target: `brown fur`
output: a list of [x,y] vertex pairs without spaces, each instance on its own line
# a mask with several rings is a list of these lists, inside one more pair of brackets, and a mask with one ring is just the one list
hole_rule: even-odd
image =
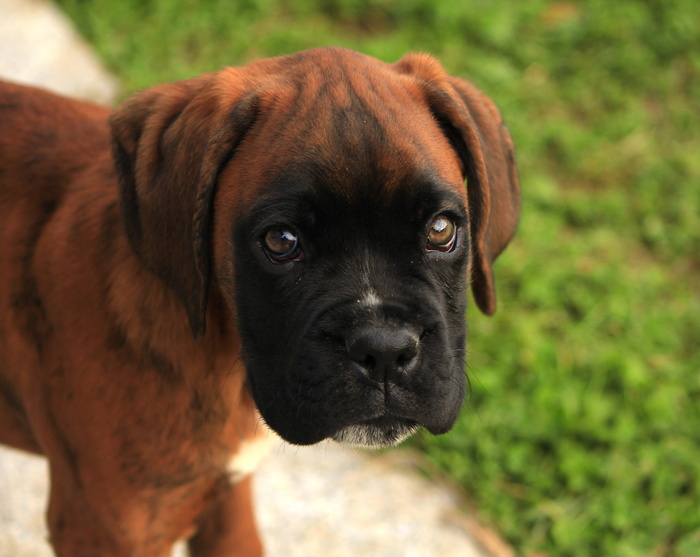
[[[277,167],[281,153],[260,145],[288,145],[284,157],[303,161],[315,153],[306,151],[298,129],[284,126],[290,107],[323,119],[327,106],[349,104],[344,87],[327,88],[316,68],[324,57],[344,56],[352,66],[356,54],[327,48],[306,57],[307,88],[317,94],[301,100],[294,80],[282,79],[288,59],[272,59],[142,91],[124,103],[111,117],[108,109],[9,83],[0,83],[0,441],[48,457],[51,488],[48,517],[52,543],[58,556],[166,556],[176,540],[192,536],[191,548],[197,556],[259,555],[261,551],[252,513],[249,478],[231,486],[225,465],[241,444],[260,433],[258,414],[246,386],[234,311],[227,293],[235,287],[230,234],[231,223],[252,204],[265,182],[265,169]],[[401,121],[405,104],[430,104],[434,109],[410,125],[424,154],[457,180],[461,172],[480,185],[468,194],[479,198],[480,217],[472,232],[478,245],[472,265],[477,303],[488,314],[495,308],[491,263],[509,240],[517,222],[519,195],[510,139],[492,102],[466,82],[449,77],[433,58],[416,54],[391,66],[357,57],[363,71],[328,80],[388,80],[385,98],[377,97]],[[443,119],[460,132],[475,164],[465,170],[433,119]],[[391,139],[398,153],[412,153],[411,139],[399,130]],[[121,196],[111,144],[123,179]],[[125,221],[122,214],[136,211],[139,220]],[[383,163],[401,167],[401,156]],[[266,119],[248,134],[252,121]]]

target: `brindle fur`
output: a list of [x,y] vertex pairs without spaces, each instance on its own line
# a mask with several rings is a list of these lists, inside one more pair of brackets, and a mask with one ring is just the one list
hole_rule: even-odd
[[[255,355],[241,347],[238,328],[246,322],[236,311],[239,276],[234,258],[236,230],[283,169],[299,172],[321,161],[332,161],[323,171],[334,180],[340,197],[363,196],[357,183],[382,177],[382,195],[390,197],[413,183],[404,179],[406,166],[421,164],[446,182],[469,213],[469,262],[477,305],[488,314],[496,309],[491,264],[514,233],[519,207],[519,190],[510,138],[493,104],[469,83],[449,76],[427,55],[410,55],[392,66],[342,49],[319,49],[288,57],[266,60],[177,83],[161,85],[136,94],[115,111],[11,83],[0,83],[0,441],[49,458],[51,487],[48,517],[51,542],[58,556],[145,557],[167,556],[174,541],[189,537],[193,556],[260,556],[261,546],[251,508],[250,477],[232,485],[226,464],[242,443],[265,434],[245,376]],[[351,177],[344,169],[349,151],[362,163]],[[466,283],[453,294],[462,301]],[[463,303],[455,301],[453,311],[463,313]]]

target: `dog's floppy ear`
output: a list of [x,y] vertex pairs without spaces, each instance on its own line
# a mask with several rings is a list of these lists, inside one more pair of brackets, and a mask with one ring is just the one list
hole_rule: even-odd
[[203,335],[206,324],[206,310],[210,271],[210,234],[213,197],[218,175],[256,118],[257,106],[254,99],[226,86],[219,74],[211,74],[188,80],[154,87],[134,95],[114,111],[110,120],[113,137],[113,154],[120,183],[121,208],[129,241],[144,265],[164,282],[181,300],[187,312],[193,334],[197,339]]
[[492,101],[467,81],[447,75],[435,59],[423,54],[406,56],[395,65],[400,71],[421,79],[430,110],[460,156],[467,181],[470,218],[470,231],[473,254],[472,283],[474,299],[483,313],[490,315],[495,311],[496,303],[492,263],[507,245],[516,230],[520,209],[520,187],[512,139]]

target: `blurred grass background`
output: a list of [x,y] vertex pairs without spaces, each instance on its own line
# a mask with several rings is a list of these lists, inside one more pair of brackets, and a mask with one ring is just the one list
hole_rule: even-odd
[[427,51],[439,57],[450,73],[469,78],[498,103],[512,131],[518,151],[524,197],[523,216],[517,237],[496,265],[499,309],[492,319],[470,310],[469,373],[473,389],[455,431],[443,437],[423,436],[413,442],[467,491],[485,521],[496,528],[523,555],[582,556],[700,556],[700,99],[700,13],[696,0],[466,0],[119,0],[59,0],[120,79],[126,92],[255,59],[330,44],[349,47],[391,62],[409,51]]

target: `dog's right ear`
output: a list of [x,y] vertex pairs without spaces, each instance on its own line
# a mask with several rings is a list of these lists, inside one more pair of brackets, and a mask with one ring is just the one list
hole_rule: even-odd
[[245,80],[236,75],[237,70],[230,68],[219,73],[147,89],[130,98],[114,111],[110,120],[113,137],[113,154],[120,183],[121,209],[129,241],[143,264],[156,275],[178,296],[187,311],[192,332],[197,339],[204,334],[210,270],[210,241],[212,208],[215,186],[220,173],[256,119],[258,107],[255,97],[244,89]]

